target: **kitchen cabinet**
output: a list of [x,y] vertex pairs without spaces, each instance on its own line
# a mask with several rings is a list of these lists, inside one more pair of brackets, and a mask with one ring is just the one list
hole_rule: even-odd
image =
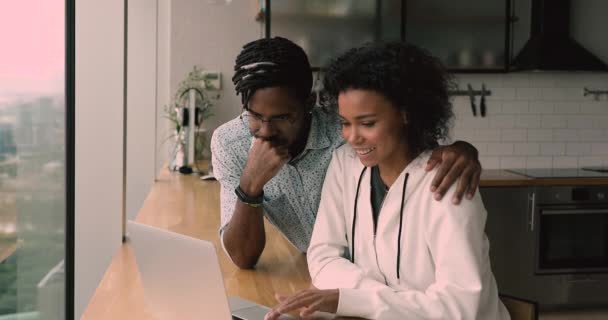
[[481,187],[480,192],[487,212],[486,233],[490,243],[490,257],[492,269],[496,279],[499,291],[504,294],[521,296],[521,292],[528,288],[519,281],[513,279],[525,279],[526,275],[530,273],[533,266],[525,262],[533,261],[535,240],[533,233],[529,232],[528,218],[531,210],[529,200],[533,191],[533,187]]
[[499,72],[507,70],[509,53],[509,12],[510,1],[505,0],[501,1],[466,0],[459,1],[425,0],[405,0],[404,40],[423,47],[441,59],[450,70],[458,72]]
[[466,0],[451,3],[439,0],[300,0],[266,0],[266,37],[280,36],[288,38],[300,45],[308,54],[311,64],[315,69],[326,65],[331,58],[350,48],[369,42],[399,40],[404,40],[425,48],[438,57],[453,71],[474,72],[498,72],[506,70],[509,44],[507,22],[509,0],[498,1]]
[[270,1],[266,0],[266,36],[272,37],[277,36],[288,38],[302,47],[307,54],[314,70],[327,65],[330,59],[351,48],[369,42],[397,40],[401,39],[401,0],[287,0]]
[[608,20],[601,15],[608,7],[608,2],[600,0],[503,0],[499,1],[467,0],[455,1],[431,0],[266,0],[266,36],[282,36],[290,39],[302,46],[307,53],[314,69],[325,66],[331,58],[350,48],[369,42],[397,40],[406,41],[425,48],[440,59],[451,72],[504,72],[526,70],[577,70],[608,71],[608,47],[601,31],[608,29]]

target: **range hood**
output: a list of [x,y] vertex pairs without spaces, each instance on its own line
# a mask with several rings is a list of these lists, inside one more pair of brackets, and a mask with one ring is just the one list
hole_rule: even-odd
[[521,51],[512,62],[513,69],[526,70],[579,70],[608,71],[608,65],[575,41],[570,35],[570,0],[532,0],[531,15],[531,29],[530,38]]

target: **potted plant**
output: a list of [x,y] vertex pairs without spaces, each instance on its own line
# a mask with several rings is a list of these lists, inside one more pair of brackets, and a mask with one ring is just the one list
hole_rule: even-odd
[[[209,118],[214,115],[212,110],[215,104],[220,97],[216,87],[212,83],[210,76],[197,66],[194,66],[192,71],[189,72],[186,78],[181,81],[172,99],[170,104],[164,107],[165,118],[169,120],[171,128],[171,132],[167,139],[175,141],[173,147],[171,148],[169,169],[176,170],[189,165],[184,160],[187,150],[187,133],[185,129],[182,125],[182,120],[183,110],[189,108],[189,99],[194,95],[194,104],[197,111],[196,114],[198,125],[190,130],[199,130],[205,132],[201,128],[204,120]],[[195,141],[191,142],[195,144],[195,154],[202,154],[208,147],[207,138],[203,135],[199,135],[195,132]],[[192,96],[190,92],[194,93]]]

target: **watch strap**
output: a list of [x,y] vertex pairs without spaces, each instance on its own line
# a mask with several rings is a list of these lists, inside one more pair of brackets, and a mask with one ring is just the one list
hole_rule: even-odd
[[253,197],[252,197],[246,194],[239,185],[235,189],[235,193],[240,201],[252,207],[256,208],[261,206],[263,202],[263,191],[259,196]]

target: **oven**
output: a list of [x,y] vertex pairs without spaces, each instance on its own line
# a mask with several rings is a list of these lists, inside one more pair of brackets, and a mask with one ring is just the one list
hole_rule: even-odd
[[535,238],[535,273],[540,275],[557,274],[577,274],[608,273],[608,198],[608,188],[604,187],[538,187],[531,193],[529,227]]
[[488,212],[486,227],[486,233],[490,241],[490,257],[499,292],[506,294],[537,301],[542,310],[559,309],[564,307],[573,308],[607,307],[608,301],[608,186],[530,186],[528,187],[488,187],[480,189],[484,204]]

